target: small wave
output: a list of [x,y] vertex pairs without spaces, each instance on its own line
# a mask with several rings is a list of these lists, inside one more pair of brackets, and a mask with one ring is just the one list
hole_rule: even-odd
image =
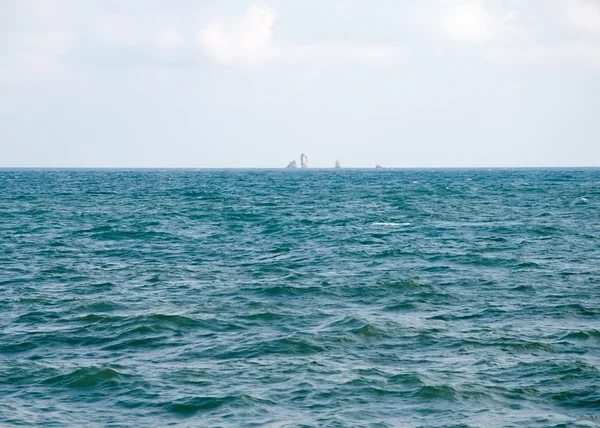
[[306,356],[316,354],[323,352],[326,348],[318,345],[311,340],[292,337],[281,338],[249,344],[242,346],[237,349],[225,354],[227,358],[263,358],[268,356],[279,355],[295,356],[300,355]]
[[582,341],[586,341],[591,339],[600,340],[600,331],[595,329],[591,329],[589,330],[571,331],[561,337],[561,339],[573,340]]
[[94,302],[87,302],[75,308],[74,311],[78,313],[86,313],[90,314],[95,313],[107,313],[114,312],[122,308],[122,305],[111,301],[96,301]]
[[15,343],[14,342],[0,345],[0,353],[5,354],[20,353],[29,351],[39,346],[38,343],[30,340],[26,340],[26,341]]
[[139,326],[146,326],[158,331],[179,331],[183,329],[191,329],[199,327],[203,325],[200,321],[183,315],[171,314],[164,314],[157,313],[151,314],[141,315],[129,320],[132,325]]
[[353,336],[368,340],[369,339],[374,339],[381,338],[387,336],[386,332],[379,328],[371,324],[367,324],[362,326],[362,327],[351,330],[350,332]]
[[87,367],[85,368],[80,368],[70,373],[56,376],[49,378],[43,381],[44,384],[63,386],[70,388],[81,388],[97,386],[112,387],[116,387],[124,379],[131,377],[131,375],[121,373],[114,369],[106,367]]
[[300,287],[280,285],[275,286],[265,287],[261,288],[259,293],[269,296],[299,295],[312,295],[310,294],[318,295],[322,294],[327,291],[318,287],[312,286]]
[[418,390],[415,394],[418,398],[430,400],[433,399],[438,399],[454,401],[457,397],[457,392],[452,386],[448,385],[425,385]]
[[241,317],[249,320],[264,321],[271,321],[281,319],[285,317],[285,316],[281,314],[268,311],[264,312],[262,312],[254,313],[242,316]]
[[209,396],[207,397],[195,397],[191,399],[177,401],[177,402],[166,403],[164,407],[169,412],[185,416],[194,414],[200,411],[210,411],[239,400],[240,397],[229,396],[221,397],[213,397]]
[[60,315],[57,313],[46,311],[30,311],[19,316],[14,319],[14,323],[19,323],[30,324],[34,325],[38,323],[46,323],[50,322],[54,320],[60,319]]
[[528,293],[535,292],[535,288],[531,285],[527,284],[520,284],[510,288],[511,291],[518,292],[523,292]]
[[389,383],[396,384],[400,384],[409,387],[411,386],[416,387],[416,386],[421,387],[426,386],[425,382],[424,382],[419,374],[413,373],[398,373],[391,376],[387,381]]
[[398,312],[403,311],[410,311],[414,310],[419,306],[413,302],[407,301],[403,301],[405,302],[401,302],[388,305],[383,308],[386,311]]
[[589,201],[589,199],[585,197],[579,197],[571,202],[571,206],[578,205],[584,205],[588,203]]
[[431,320],[452,321],[456,321],[476,319],[483,318],[492,317],[497,314],[501,313],[503,312],[487,308],[480,311],[468,314],[458,314],[450,312],[434,315],[427,318],[427,319]]
[[572,303],[568,304],[564,304],[558,305],[553,306],[553,310],[562,317],[568,316],[587,317],[596,317],[600,314],[600,310],[593,307],[589,307],[579,303]]
[[42,270],[41,273],[44,275],[59,275],[72,273],[76,273],[76,270],[62,266],[55,266],[50,268]]
[[581,389],[562,391],[549,396],[553,401],[565,407],[569,407],[581,409],[582,408],[598,409],[600,405],[600,394],[596,388],[591,388],[587,389]]
[[376,222],[372,224],[374,225],[372,226],[385,227],[397,227],[408,226],[412,224],[408,222],[401,223],[389,222]]
[[518,263],[516,267],[518,268],[525,269],[534,268],[532,269],[539,268],[537,269],[541,268],[540,264],[537,263],[532,261],[523,261],[525,262]]
[[335,331],[339,329],[359,329],[365,326],[365,322],[362,320],[353,316],[345,316],[345,317],[338,319],[328,323],[325,328],[329,330]]
[[[130,351],[137,349],[149,350],[164,347],[170,337],[162,335],[164,336],[153,336],[121,340],[118,342],[101,348],[105,351]],[[127,332],[126,335],[135,334],[136,330],[142,334],[146,334],[150,332],[149,328],[142,327],[132,331]]]

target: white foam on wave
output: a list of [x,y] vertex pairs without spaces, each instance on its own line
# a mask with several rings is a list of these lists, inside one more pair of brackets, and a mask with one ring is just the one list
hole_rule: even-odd
[[408,226],[412,223],[405,222],[405,223],[383,222],[376,222],[372,224],[374,225],[372,226],[390,227],[397,227]]

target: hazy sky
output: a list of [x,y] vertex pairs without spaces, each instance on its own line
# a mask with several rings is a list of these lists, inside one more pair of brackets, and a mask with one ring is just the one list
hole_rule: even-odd
[[331,167],[338,157],[344,166],[371,167],[378,163],[398,167],[466,166],[600,166],[600,0],[345,0],[267,0],[263,2],[236,0],[104,0],[1,0],[0,5],[0,166],[107,167],[282,167],[306,151],[313,167]]

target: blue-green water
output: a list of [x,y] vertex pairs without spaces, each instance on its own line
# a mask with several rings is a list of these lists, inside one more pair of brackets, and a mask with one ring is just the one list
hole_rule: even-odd
[[600,426],[600,169],[579,170],[426,170],[104,171],[0,170],[0,425],[63,426],[455,426]]

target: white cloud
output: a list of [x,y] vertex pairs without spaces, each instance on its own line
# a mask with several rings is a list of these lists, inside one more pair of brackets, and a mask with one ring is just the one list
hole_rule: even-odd
[[456,41],[477,43],[487,41],[490,36],[489,19],[488,12],[479,1],[472,1],[472,2],[460,5],[451,9],[443,20],[443,27],[447,35]]
[[493,61],[504,63],[521,64],[553,65],[566,64],[576,64],[596,67],[600,66],[600,45],[591,43],[568,43],[566,44],[541,45],[519,48],[508,48],[492,50],[488,53],[488,57]]
[[157,37],[157,42],[160,48],[169,49],[175,48],[183,43],[184,39],[177,29],[172,27],[168,27],[160,30]]
[[[501,63],[519,65],[529,64],[534,65],[543,65],[574,64],[596,67],[600,65],[600,42],[594,38],[593,32],[600,34],[600,4],[587,0],[568,0],[561,6],[548,7],[542,19],[532,13],[536,11],[535,7],[525,8],[525,3],[517,2],[502,3],[490,1],[475,0],[467,3],[461,3],[450,8],[441,18],[443,37],[459,42],[483,45],[479,53],[488,60]],[[554,19],[567,19],[571,27],[580,33],[577,40],[567,38],[557,39],[558,29],[551,26]]]
[[270,9],[262,7],[252,6],[242,18],[231,20],[219,20],[213,21],[197,35],[197,40],[204,51],[216,61],[224,64],[259,65],[275,57],[277,52],[272,35],[272,28],[276,18],[275,13]]
[[107,16],[96,21],[96,34],[102,39],[115,44],[134,46],[142,44],[144,39],[141,29],[135,20],[121,16]]
[[512,40],[521,43],[526,42],[534,36],[534,29],[518,25],[519,17],[519,5],[511,3],[503,6],[493,2],[485,2],[476,0],[466,3],[462,3],[447,10],[441,21],[441,25],[443,36],[457,42],[480,44],[486,42],[504,42]]
[[292,62],[325,64],[323,63],[357,63],[374,66],[383,66],[396,64],[403,61],[406,56],[405,50],[392,45],[362,44],[317,43],[313,44],[299,45],[289,45],[282,49],[284,59]]
[[522,84],[520,81],[516,80],[510,80],[504,83],[504,90],[506,94],[515,95],[519,94],[520,93],[522,88]]
[[48,32],[15,32],[5,35],[5,59],[8,65],[4,67],[6,73],[13,68],[15,74],[24,73],[37,75],[53,73],[61,70],[60,58],[68,52],[74,46],[76,39],[74,35],[68,32],[52,31]]
[[575,29],[586,32],[596,33],[600,34],[600,3],[596,2],[577,0],[569,0],[566,10],[566,15],[567,19]]
[[376,66],[383,66],[397,63],[405,57],[404,51],[396,46],[381,44],[352,44],[332,42],[318,42],[306,44],[281,43],[274,40],[273,29],[276,19],[276,14],[270,9],[262,7],[252,6],[240,19],[216,20],[211,22],[198,34],[197,41],[205,52],[218,63],[248,66],[256,66],[275,60],[280,60],[285,62],[318,64],[335,63],[357,63]]
[[39,29],[44,29],[55,28],[64,25],[69,18],[77,8],[78,4],[75,0],[21,0],[10,2],[5,0],[3,6],[3,13],[7,14],[16,25],[28,24]]

